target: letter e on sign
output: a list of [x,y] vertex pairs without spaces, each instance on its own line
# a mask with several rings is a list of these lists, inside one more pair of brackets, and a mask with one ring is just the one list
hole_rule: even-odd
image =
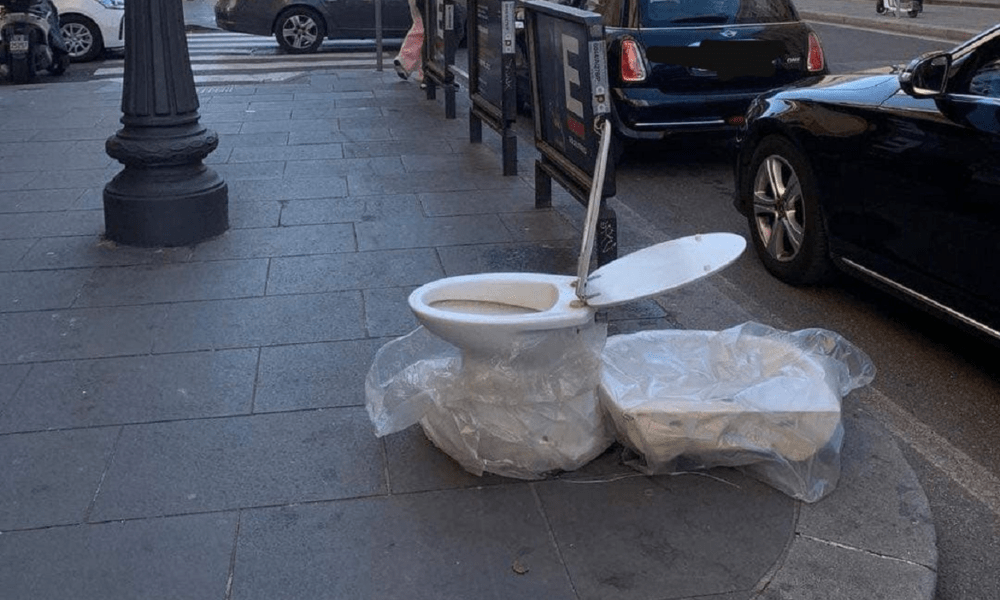
[[572,95],[572,84],[576,84],[579,87],[581,81],[579,71],[571,66],[569,60],[569,54],[579,56],[579,43],[577,39],[567,34],[562,34],[561,37],[566,106],[568,110],[580,119],[584,119],[584,114],[583,103]]

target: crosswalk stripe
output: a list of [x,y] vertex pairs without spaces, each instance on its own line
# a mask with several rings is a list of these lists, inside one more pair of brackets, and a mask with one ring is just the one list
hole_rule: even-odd
[[[189,57],[196,85],[232,83],[258,83],[284,81],[301,75],[310,70],[323,69],[375,67],[377,60],[377,53],[363,50],[357,52],[345,51],[323,52],[304,54],[287,54],[279,52],[276,40],[268,37],[224,32],[220,33],[191,33],[187,35]],[[121,82],[124,72],[123,64],[105,63],[109,65],[94,70],[94,79]],[[383,61],[391,61],[391,53],[383,53]]]
[[[286,69],[302,68],[304,66],[315,68],[332,67],[354,67],[366,66],[375,64],[372,60],[365,59],[359,60],[341,59],[332,61],[320,60],[310,62],[306,65],[300,62],[269,62],[206,64],[192,65],[192,70],[196,72],[225,71],[244,71]],[[123,67],[109,67],[96,70],[94,74],[98,76],[109,75],[121,75],[125,72]]]

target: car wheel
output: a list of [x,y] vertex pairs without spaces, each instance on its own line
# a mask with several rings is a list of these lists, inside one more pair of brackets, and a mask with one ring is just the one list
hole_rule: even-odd
[[86,18],[78,15],[65,15],[60,18],[60,29],[69,53],[70,60],[74,62],[84,62],[94,60],[103,50],[103,39],[99,29],[93,22]]
[[308,8],[297,7],[285,11],[278,17],[275,28],[275,36],[278,43],[285,51],[295,54],[316,52],[323,42],[326,34],[325,22],[319,14]]
[[811,168],[801,152],[786,138],[770,137],[762,141],[754,153],[743,181],[745,189],[741,193],[755,250],[770,273],[784,282],[795,285],[818,284],[826,279],[831,271],[828,250],[828,239],[822,215],[817,185]]

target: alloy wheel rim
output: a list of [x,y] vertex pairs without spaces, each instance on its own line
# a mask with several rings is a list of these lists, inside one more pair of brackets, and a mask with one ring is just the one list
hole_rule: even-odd
[[753,214],[758,234],[769,255],[780,262],[788,262],[794,260],[801,250],[805,229],[805,218],[801,185],[798,177],[791,165],[782,156],[770,155],[762,162],[756,174],[753,191]]
[[93,44],[93,35],[87,27],[77,23],[73,23],[62,26],[62,34],[70,55],[75,58],[84,55],[89,51]]
[[309,48],[316,41],[318,32],[316,23],[311,18],[300,15],[295,15],[285,20],[282,29],[283,38],[293,47],[299,49]]

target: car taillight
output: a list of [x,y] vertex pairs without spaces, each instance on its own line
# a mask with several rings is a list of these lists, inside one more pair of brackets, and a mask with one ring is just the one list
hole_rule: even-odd
[[824,69],[825,63],[823,50],[818,37],[815,33],[810,33],[808,37],[809,44],[807,62],[807,68],[809,72],[816,72]]
[[639,45],[635,40],[627,39],[622,42],[621,62],[620,69],[622,82],[637,82],[644,81],[647,75]]

